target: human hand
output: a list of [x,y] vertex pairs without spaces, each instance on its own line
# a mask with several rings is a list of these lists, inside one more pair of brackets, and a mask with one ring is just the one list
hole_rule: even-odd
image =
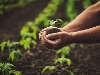
[[61,28],[56,27],[52,26],[48,26],[50,27],[47,27],[41,30],[39,34],[39,39],[41,39],[42,34],[45,30],[46,32],[46,34],[56,33],[57,32],[61,32],[62,31]]
[[41,40],[42,44],[44,44],[47,48],[52,49],[59,49],[65,46],[66,46],[66,45],[71,43],[71,37],[70,33],[65,32],[61,32],[53,33],[46,35],[46,31],[44,31],[41,36]]

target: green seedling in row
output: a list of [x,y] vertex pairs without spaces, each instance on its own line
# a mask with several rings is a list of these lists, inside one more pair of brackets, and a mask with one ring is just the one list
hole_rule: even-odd
[[55,64],[60,63],[61,65],[62,66],[65,61],[69,67],[71,63],[71,60],[67,58],[57,58],[54,62]]
[[30,49],[30,45],[32,40],[29,36],[28,39],[27,37],[25,41],[25,39],[20,40],[20,46],[21,44],[24,48],[24,49],[28,50],[26,49]]
[[21,75],[21,72],[19,71],[13,70],[12,67],[16,67],[12,64],[8,63],[0,63],[0,72],[1,70],[3,75],[8,75],[12,74],[17,75]]
[[21,50],[17,49],[16,50],[16,46],[20,44],[19,42],[10,42],[9,40],[6,42],[2,42],[0,45],[2,53],[3,52],[5,47],[8,47],[6,48],[10,51],[9,55],[9,59],[13,60],[12,61],[16,60],[17,61],[22,54],[21,55]]
[[[69,66],[70,66],[72,62],[71,61],[69,58],[66,58],[66,55],[68,55],[71,48],[74,48],[74,45],[71,45],[64,47],[58,50],[57,53],[58,55],[59,53],[61,57],[56,58],[54,61],[55,66],[46,66],[42,71],[43,74],[46,70],[50,70],[51,71],[56,69],[57,62],[58,63],[60,63],[61,67],[61,71],[63,67],[63,66],[65,63]],[[68,75],[74,75],[74,73],[67,69],[67,71],[65,67],[64,66],[64,70],[68,73],[70,74]]]
[[1,49],[2,52],[6,46],[7,48],[8,46],[8,50],[11,50],[12,47],[14,47],[20,43],[18,42],[10,42],[10,41],[9,39],[6,43],[6,41],[1,43],[0,45]]
[[65,47],[64,47],[58,50],[56,53],[61,55],[61,58],[65,58],[65,56],[69,54],[70,48],[71,47],[67,46]]
[[20,75],[21,75],[21,72],[20,71],[12,70],[8,72],[10,73],[8,74]]
[[10,58],[13,62],[14,60],[18,61],[19,58],[22,54],[20,50],[12,50],[9,55],[9,60]]

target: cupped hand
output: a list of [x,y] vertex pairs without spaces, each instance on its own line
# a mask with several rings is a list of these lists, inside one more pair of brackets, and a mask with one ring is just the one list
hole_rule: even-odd
[[44,31],[47,31],[53,28],[56,28],[60,30],[60,31],[64,31],[63,28],[53,27],[55,26],[50,26],[48,27],[47,27],[41,30],[39,34],[39,39],[41,39],[41,37]]
[[47,48],[52,49],[59,49],[65,46],[66,46],[66,45],[71,43],[71,37],[70,33],[64,32],[59,32],[46,35],[46,31],[44,31],[41,36],[41,41]]

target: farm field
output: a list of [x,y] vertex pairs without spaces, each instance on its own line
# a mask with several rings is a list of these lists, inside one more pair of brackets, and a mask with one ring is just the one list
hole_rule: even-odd
[[[0,62],[4,63],[7,62],[13,64],[15,67],[12,68],[21,72],[21,75],[72,75],[70,73],[63,69],[65,68],[74,73],[74,75],[100,75],[100,44],[75,44],[74,48],[71,48],[68,55],[66,57],[70,58],[70,59],[72,62],[70,66],[68,66],[65,62],[61,67],[61,64],[56,64],[56,69],[52,71],[47,70],[42,74],[42,71],[45,66],[54,65],[54,60],[60,55],[56,53],[58,51],[56,50],[48,49],[43,46],[40,42],[38,35],[36,35],[36,45],[30,45],[30,48],[25,48],[25,49],[21,46],[18,45],[17,47],[21,50],[22,54],[19,58],[18,61],[13,61],[10,59],[9,58],[9,52],[8,48],[5,47],[3,53],[1,50],[0,55]],[[9,11],[5,11],[3,15],[0,16],[0,43],[4,42],[2,41],[6,41],[10,40],[11,42],[14,41],[18,41],[22,38],[20,34],[21,29],[22,29],[27,22],[32,22],[36,21],[36,19],[41,12],[42,12],[44,8],[46,8],[48,4],[51,0],[37,0],[37,1],[29,3],[29,4],[23,7],[17,8],[15,8]],[[69,20],[67,16],[67,19],[65,13],[66,0],[64,0],[59,6],[58,10],[54,14],[56,15],[50,16],[50,19],[54,19],[54,20],[59,18],[63,20],[64,21]],[[81,1],[79,0],[80,1],[76,1],[76,5],[78,5],[74,8],[78,10],[77,14],[81,13],[84,10],[81,5]],[[40,26],[44,24],[42,24],[38,27],[41,29],[42,29],[47,26]],[[98,1],[91,0],[92,4],[96,3]],[[3,75],[2,71],[0,69],[0,75]],[[35,33],[38,34],[39,32]],[[12,73],[11,75],[13,75]]]

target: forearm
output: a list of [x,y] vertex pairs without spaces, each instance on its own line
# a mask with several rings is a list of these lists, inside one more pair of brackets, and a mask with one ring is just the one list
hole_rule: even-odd
[[89,29],[83,30],[76,32],[71,33],[72,38],[71,36],[71,42],[74,43],[100,43],[100,25]]
[[95,4],[89,7],[85,10],[79,15],[71,22],[69,24],[62,28],[62,30],[69,32],[73,32],[82,30],[94,27],[95,26],[100,25],[100,1]]

